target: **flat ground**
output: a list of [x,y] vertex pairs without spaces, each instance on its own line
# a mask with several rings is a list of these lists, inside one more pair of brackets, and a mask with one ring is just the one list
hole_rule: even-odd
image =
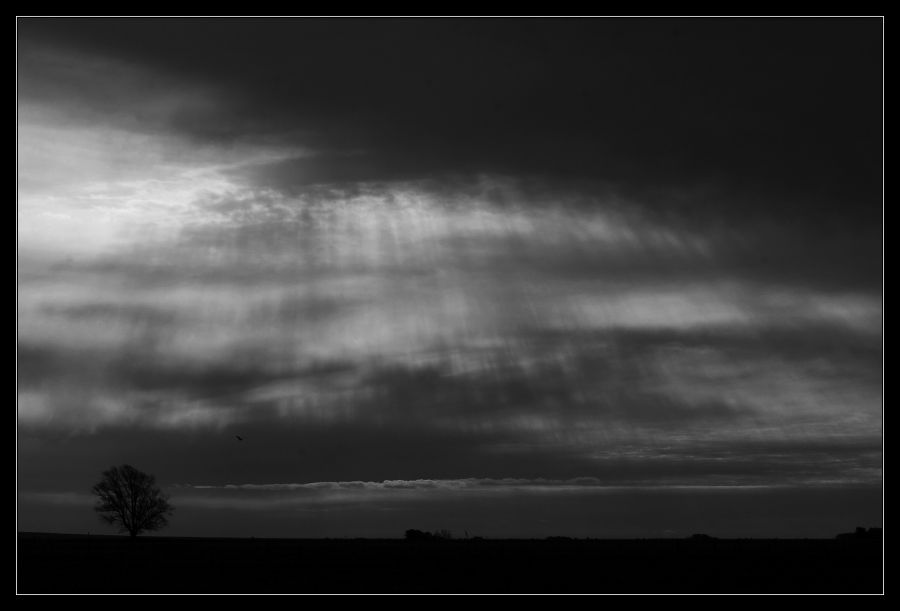
[[880,593],[883,589],[883,553],[881,540],[472,540],[422,541],[351,539],[216,539],[151,537],[137,538],[19,533],[18,538],[18,592],[163,593],[342,593],[346,592],[449,593],[483,592],[510,593],[598,593],[691,592],[704,593],[811,592]]

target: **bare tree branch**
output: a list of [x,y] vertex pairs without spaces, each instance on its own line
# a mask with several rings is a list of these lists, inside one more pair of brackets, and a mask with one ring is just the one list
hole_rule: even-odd
[[168,498],[156,485],[154,477],[126,464],[121,466],[111,468],[103,472],[101,481],[92,487],[92,492],[99,498],[94,508],[104,522],[114,525],[118,525],[120,530],[134,537],[143,532],[157,530],[167,525],[169,516],[175,511]]

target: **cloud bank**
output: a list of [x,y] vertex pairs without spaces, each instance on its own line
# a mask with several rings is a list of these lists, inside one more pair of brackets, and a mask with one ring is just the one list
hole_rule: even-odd
[[129,460],[154,472],[199,511],[227,498],[265,508],[267,494],[337,503],[407,492],[418,502],[432,492],[477,501],[482,494],[655,489],[773,490],[878,486],[881,476],[883,354],[882,241],[876,169],[881,127],[866,108],[879,101],[870,21],[694,22],[643,20],[428,22],[149,20],[24,20],[19,35],[17,286],[19,475],[22,491],[33,499],[74,499],[107,464]]

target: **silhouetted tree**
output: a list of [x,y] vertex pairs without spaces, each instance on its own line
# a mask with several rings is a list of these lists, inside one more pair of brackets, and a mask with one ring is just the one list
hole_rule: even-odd
[[132,538],[143,532],[157,530],[167,525],[167,517],[173,513],[174,508],[168,501],[168,497],[156,486],[154,477],[126,464],[103,472],[101,481],[92,487],[92,492],[99,498],[94,508],[104,522],[118,526],[122,532],[128,532]]

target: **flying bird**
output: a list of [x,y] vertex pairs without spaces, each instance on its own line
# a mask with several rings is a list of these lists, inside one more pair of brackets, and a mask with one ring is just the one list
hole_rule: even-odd
[[235,435],[235,438],[239,441],[243,441],[243,438],[241,436],[237,435]]

